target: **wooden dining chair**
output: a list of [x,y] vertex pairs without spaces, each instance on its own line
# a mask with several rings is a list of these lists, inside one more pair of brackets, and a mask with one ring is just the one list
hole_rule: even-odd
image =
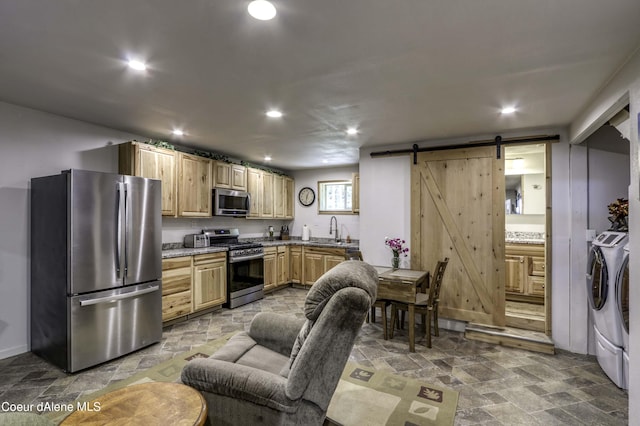
[[[387,308],[391,305],[390,301],[383,299],[377,299],[371,307],[371,311],[367,316],[366,322],[375,322],[376,312],[376,308],[379,308],[381,311],[382,322],[383,328],[383,336],[386,341],[388,338],[387,315]],[[361,251],[349,250],[345,253],[345,260],[359,260],[363,261],[363,257]]]
[[[450,258],[446,258],[442,261],[438,261],[432,277],[429,284],[428,288],[421,287],[416,294],[415,313],[420,315],[422,320],[422,330],[426,333],[427,341],[427,347],[431,348],[431,323],[433,322],[435,336],[439,336],[438,315],[439,296],[444,274]],[[395,324],[398,315],[397,311],[401,310],[403,314],[400,324],[404,324],[404,312],[408,311],[408,304],[394,301],[392,303],[392,310],[391,325]],[[390,338],[393,338],[394,328],[392,325]],[[415,323],[408,326],[414,327]]]

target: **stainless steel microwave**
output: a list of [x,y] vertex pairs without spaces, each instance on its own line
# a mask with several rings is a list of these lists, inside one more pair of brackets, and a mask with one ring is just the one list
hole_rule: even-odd
[[251,196],[248,192],[216,188],[212,191],[213,216],[221,216],[244,217],[248,215],[250,211],[250,200]]

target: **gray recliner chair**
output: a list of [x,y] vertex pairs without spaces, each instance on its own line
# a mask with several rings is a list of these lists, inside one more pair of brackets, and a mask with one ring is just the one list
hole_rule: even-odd
[[358,333],[372,304],[376,299],[378,276],[374,267],[362,261],[345,261],[324,274],[310,289],[306,298],[304,310],[306,321],[274,313],[261,313],[255,316],[248,331],[233,336],[227,344],[209,358],[192,360],[183,369],[181,378],[184,383],[201,391],[208,404],[208,421],[214,425],[321,425]]

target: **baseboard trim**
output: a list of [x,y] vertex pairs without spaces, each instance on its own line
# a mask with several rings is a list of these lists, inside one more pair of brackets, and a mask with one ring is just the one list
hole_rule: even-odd
[[16,347],[0,350],[0,359],[3,359],[29,352],[29,346],[27,345],[22,345]]

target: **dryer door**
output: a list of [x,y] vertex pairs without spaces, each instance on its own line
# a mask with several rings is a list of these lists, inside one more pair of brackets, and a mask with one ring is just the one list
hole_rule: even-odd
[[623,332],[628,335],[629,329],[629,256],[625,255],[620,269],[618,273],[616,281],[617,297],[617,304],[622,326]]
[[590,304],[592,309],[599,310],[605,306],[607,297],[608,287],[608,272],[606,262],[600,248],[595,246],[590,250],[587,273],[587,292]]

